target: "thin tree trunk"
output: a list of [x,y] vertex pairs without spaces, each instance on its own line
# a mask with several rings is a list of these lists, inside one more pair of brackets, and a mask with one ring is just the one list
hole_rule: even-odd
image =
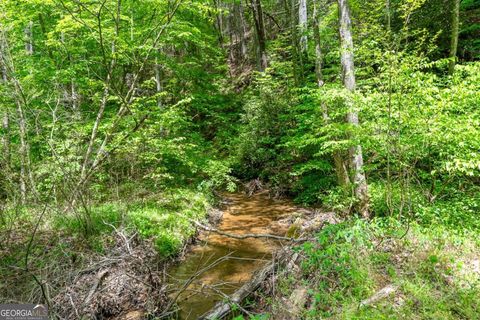
[[25,32],[25,47],[26,53],[30,55],[33,54],[33,23],[34,22],[30,21],[25,29],[24,34]]
[[93,126],[89,142],[84,156],[84,160],[81,169],[80,180],[82,184],[85,179],[87,174],[87,168],[93,149],[97,135],[99,126],[103,116],[108,98],[110,87],[111,74],[111,70],[113,69],[114,62],[112,59],[111,67],[108,73],[105,81],[104,88],[99,108],[96,119]]
[[17,112],[19,129],[20,145],[20,192],[22,205],[26,203],[27,187],[26,189],[27,175],[27,163],[28,149],[26,141],[26,127],[23,109],[20,102],[17,101]]
[[323,60],[321,46],[320,29],[319,31],[320,23],[320,14],[317,2],[318,0],[314,0],[313,4],[314,8],[313,17],[313,35],[315,43],[315,70],[317,81],[319,87],[323,86],[324,83],[322,70]]
[[[4,134],[3,133],[2,140],[3,149],[4,154],[5,168],[8,168],[10,165],[10,148],[9,143],[10,139],[9,134],[9,115],[7,109],[5,108],[3,117],[2,122],[2,126]],[[8,79],[7,76],[7,70],[5,65],[4,54],[4,48],[3,39],[0,39],[0,62],[1,76],[1,80],[5,85]]]
[[[292,68],[295,84],[298,85],[299,81],[298,68],[297,70],[298,60],[299,62],[298,55],[298,45],[296,21],[296,16],[295,12],[296,12],[295,0],[291,0],[290,3],[290,10],[289,14],[290,22],[291,35],[292,47]],[[286,8],[288,7],[287,5]],[[302,64],[301,62],[300,65]]]
[[4,38],[3,39],[3,35],[1,40],[0,38],[0,60],[1,76],[2,82],[6,83],[8,81],[7,70],[7,63],[6,46]]
[[238,4],[239,15],[240,21],[240,34],[241,50],[240,48],[242,62],[246,58],[248,49],[247,44],[246,38],[247,36],[247,32],[248,30],[245,21],[244,13],[243,8],[241,0]]
[[258,48],[259,60],[259,69],[262,73],[266,69],[268,65],[268,61],[266,51],[266,41],[265,30],[264,25],[263,12],[260,0],[251,0],[251,4],[253,13],[255,27],[257,35]]
[[[319,27],[320,25],[320,11],[317,2],[322,0],[315,0],[313,4],[314,5],[313,20],[313,33],[315,44],[315,71],[317,82],[319,88],[323,86],[324,82],[322,69],[323,63],[323,57],[321,47],[321,40]],[[350,180],[348,175],[348,171],[340,150],[334,150],[333,153],[333,157],[338,184],[343,187],[350,185]],[[322,102],[322,112],[324,121],[327,123],[330,121],[328,114],[328,110],[326,105]]]
[[4,161],[5,169],[9,168],[10,166],[10,145],[9,126],[10,128],[9,121],[9,116],[7,111],[6,109],[3,117],[2,124],[3,131],[4,133],[2,137],[2,141],[4,156]]
[[449,58],[450,58],[448,71],[449,69],[449,74],[453,74],[456,62],[457,49],[458,45],[459,25],[459,8],[460,0],[453,0],[452,15],[452,25],[451,36],[450,49]]
[[72,109],[75,115],[79,115],[79,99],[78,94],[76,88],[75,82],[74,82],[73,78],[72,78],[70,86],[71,86],[71,95],[72,105]]
[[226,3],[228,14],[226,18],[227,29],[227,33],[229,38],[228,57],[229,64],[231,68],[229,68],[229,73],[231,77],[232,75],[232,67],[237,64],[237,58],[239,55],[237,48],[239,44],[239,34],[236,22],[237,8],[234,3],[230,4]]
[[[14,89],[13,96],[17,109],[20,144],[19,157],[20,155],[20,173],[19,184],[21,201],[22,205],[26,203],[27,195],[27,181],[30,179],[31,189],[35,191],[35,185],[32,173],[30,169],[29,146],[27,139],[27,132],[24,108],[28,108],[27,101],[25,94],[21,85],[17,78],[14,77],[15,72],[14,63],[11,57],[7,40],[7,37],[4,30],[2,30],[2,37],[0,40],[2,44],[2,52],[1,56],[2,60],[2,81],[11,81]],[[30,21],[29,26],[29,37],[27,41],[30,45],[25,47],[27,54],[31,54],[33,49],[31,45],[31,34],[32,23]]]
[[27,121],[26,123],[25,109],[29,108],[27,100],[23,89],[19,81],[15,77],[11,77],[14,83],[15,89],[15,102],[17,106],[18,119],[20,143],[21,144],[20,149],[21,170],[20,187],[22,203],[24,204],[27,196],[27,181],[30,181],[30,190],[36,194],[36,184],[33,175],[30,157],[30,146],[28,140]]
[[300,51],[302,55],[306,55],[307,51],[307,37],[306,33],[307,29],[307,0],[300,0],[299,5],[298,13],[299,17],[299,21],[300,41]]
[[[5,108],[5,113],[3,116],[2,125],[3,131],[2,142],[4,155],[5,164],[5,168],[10,167],[10,137],[9,135],[10,121],[7,108]],[[3,45],[3,41],[4,40],[0,39],[0,58],[1,80],[5,85],[8,79],[7,76],[7,69],[5,65],[3,50],[4,49]]]
[[[60,86],[59,84],[59,87],[63,87],[63,91],[64,99],[66,102],[71,104],[72,110],[75,117],[80,117],[79,108],[79,96],[77,92],[74,78],[73,76],[68,87],[67,85],[64,86]],[[65,45],[65,33],[62,31],[60,34],[60,42]],[[70,63],[70,66],[74,64],[71,53],[68,53],[67,58]],[[42,23],[43,28],[45,28]]]
[[[354,92],[356,87],[354,69],[353,42],[351,30],[351,19],[347,0],[338,0],[339,20],[339,30],[341,45],[341,55],[342,77],[345,88],[351,92]],[[363,160],[362,149],[360,145],[355,145],[349,148],[349,165],[352,177],[354,194],[358,201],[357,209],[365,218],[369,217],[368,198],[368,194],[366,178],[363,169]],[[351,109],[347,112],[347,122],[355,128],[359,126],[358,114],[355,110]]]
[[[84,160],[81,168],[80,179],[78,185],[82,190],[83,185],[86,181],[88,173],[87,167],[90,159],[97,136],[100,123],[102,120],[105,109],[108,99],[110,90],[111,80],[113,76],[113,72],[116,65],[115,52],[116,54],[116,44],[114,39],[111,44],[112,59],[109,64],[107,70],[106,78],[104,84],[104,88],[99,108],[96,119],[93,126],[90,138],[87,149],[84,156]],[[119,34],[120,8],[121,2],[118,0],[117,5],[117,13],[115,19],[115,35],[117,38]],[[102,146],[97,153],[102,152],[103,143]],[[74,195],[73,203],[76,199]]]
[[[157,95],[161,93],[162,92],[161,77],[161,68],[159,64],[158,63],[158,58],[155,58],[155,78]],[[160,108],[162,108],[162,104],[161,97],[159,96],[157,96],[157,106]]]
[[218,34],[218,40],[221,47],[223,48],[224,41],[223,36],[224,31],[223,30],[223,13],[220,8],[221,4],[219,0],[214,0],[215,9],[217,10],[216,17],[216,22]]

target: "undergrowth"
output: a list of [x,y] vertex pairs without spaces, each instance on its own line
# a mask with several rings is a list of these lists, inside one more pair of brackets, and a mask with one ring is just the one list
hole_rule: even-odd
[[[132,233],[137,232],[142,238],[153,240],[157,250],[162,257],[168,257],[178,252],[185,241],[194,234],[195,230],[190,220],[202,219],[206,216],[210,200],[208,196],[197,191],[185,189],[178,189],[173,191],[159,195],[154,199],[129,203],[117,202],[104,203],[93,207],[89,216],[90,237],[108,234],[114,232],[116,228],[122,227]],[[61,217],[56,216],[54,222],[55,228],[65,232],[79,237],[83,235],[84,227],[82,220],[75,216],[70,215]]]
[[[410,219],[403,218],[399,220],[397,215],[378,217],[370,221],[353,217],[341,223],[328,225],[315,235],[315,240],[297,246],[296,250],[301,256],[300,270],[280,279],[275,296],[262,307],[264,317],[273,319],[290,314],[291,305],[284,302],[292,300],[292,293],[299,288],[306,288],[307,296],[299,314],[292,316],[301,319],[480,319],[480,241],[477,236],[479,228],[475,218],[477,213],[474,199],[466,197],[453,197],[448,200],[431,203],[423,202],[412,215]],[[387,286],[392,286],[397,289],[387,297],[365,306],[360,304]]]

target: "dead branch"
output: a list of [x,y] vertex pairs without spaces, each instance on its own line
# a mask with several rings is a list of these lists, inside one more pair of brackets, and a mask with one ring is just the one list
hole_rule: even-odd
[[84,302],[84,305],[88,305],[99,286],[104,277],[108,274],[108,270],[103,270],[97,275],[96,279],[87,296]]
[[245,284],[226,299],[227,301],[217,303],[212,310],[202,316],[199,319],[205,320],[222,319],[229,315],[232,310],[232,305],[238,306],[252,293],[259,288],[262,283],[271,275],[278,266],[285,265],[288,267],[293,266],[298,257],[298,254],[294,254],[289,260],[290,255],[287,251],[283,251],[278,259],[271,262],[255,273],[250,281]]
[[230,296],[229,296],[213,286],[202,284],[202,286],[207,288],[213,291],[219,295],[226,301],[230,302],[233,306],[234,305],[240,310],[246,314],[247,314],[251,319],[253,315],[239,304],[234,301],[231,300]]
[[360,306],[361,307],[367,306],[375,303],[385,298],[386,298],[397,291],[398,287],[398,286],[389,284],[391,285],[386,286],[367,299],[361,301]]
[[160,316],[165,316],[165,314],[170,313],[172,307],[180,296],[190,285],[193,281],[205,272],[209,270],[229,258],[231,254],[228,254],[224,256],[219,258],[213,262],[209,265],[199,270],[188,279],[183,285],[180,290],[178,290],[174,297],[171,299],[169,303],[165,309],[165,313]]

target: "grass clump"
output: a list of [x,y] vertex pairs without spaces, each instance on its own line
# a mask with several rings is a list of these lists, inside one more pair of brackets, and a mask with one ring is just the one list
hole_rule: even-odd
[[62,230],[66,233],[78,236],[85,236],[90,243],[99,250],[103,247],[100,239],[106,240],[115,228],[125,228],[132,233],[136,232],[144,239],[152,240],[159,254],[163,257],[168,257],[177,253],[185,241],[195,233],[195,229],[192,225],[191,219],[201,219],[206,216],[209,205],[209,197],[203,193],[186,189],[178,189],[171,192],[158,195],[152,200],[127,204],[120,202],[111,202],[92,207],[86,220],[85,216],[71,215],[72,216],[55,217],[54,228]]

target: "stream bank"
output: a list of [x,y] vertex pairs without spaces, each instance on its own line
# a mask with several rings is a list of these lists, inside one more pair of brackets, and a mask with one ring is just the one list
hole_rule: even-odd
[[[160,259],[154,248],[154,239],[142,239],[136,232],[120,227],[114,227],[115,235],[112,246],[103,254],[86,257],[90,262],[68,275],[71,279],[65,281],[69,284],[52,299],[57,314],[64,318],[79,318],[85,315],[94,319],[124,319],[135,320],[162,315],[181,320],[196,319],[214,307],[217,302],[228,300],[228,296],[250,281],[254,274],[272,261],[272,253],[281,247],[291,245],[284,238],[292,224],[298,225],[302,233],[308,229],[308,225],[318,225],[311,211],[297,207],[289,200],[272,198],[267,190],[251,194],[236,193],[222,195],[221,207],[209,210],[209,222],[217,232],[198,230],[197,235],[186,242],[180,255],[175,259]],[[268,234],[269,237],[250,237],[252,235]],[[239,238],[225,236],[216,232],[233,235]],[[276,235],[277,239],[269,238]]]

